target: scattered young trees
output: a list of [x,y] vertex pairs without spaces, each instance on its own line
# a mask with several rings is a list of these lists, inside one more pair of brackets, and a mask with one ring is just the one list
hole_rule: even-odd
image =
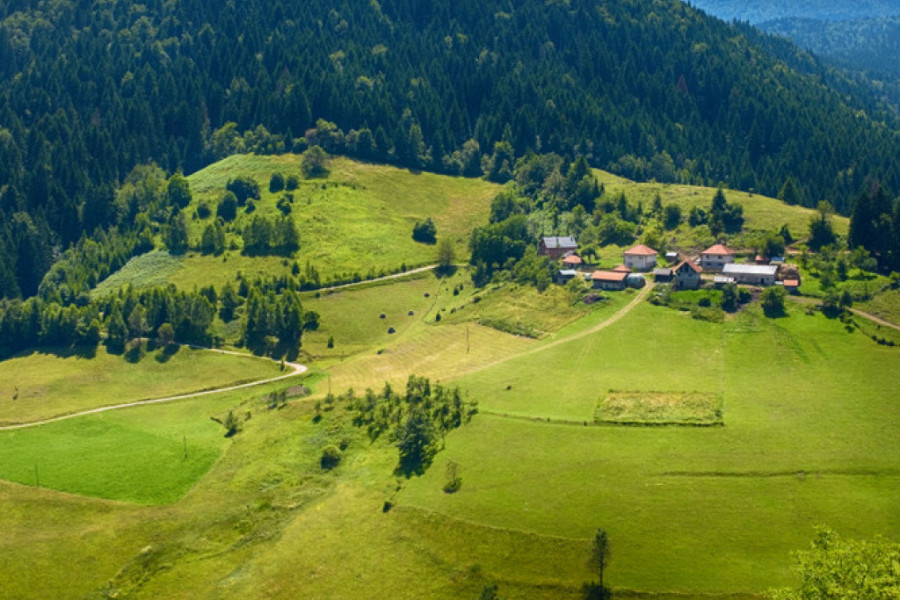
[[405,394],[399,394],[387,383],[379,394],[368,388],[362,397],[355,397],[351,389],[343,397],[348,401],[354,425],[365,428],[373,441],[385,434],[398,448],[398,461],[397,472],[407,476],[423,473],[432,462],[435,454],[439,451],[446,433],[468,422],[477,411],[477,405],[465,400],[458,388],[446,388],[438,384],[432,385],[429,379],[412,375],[408,378]]

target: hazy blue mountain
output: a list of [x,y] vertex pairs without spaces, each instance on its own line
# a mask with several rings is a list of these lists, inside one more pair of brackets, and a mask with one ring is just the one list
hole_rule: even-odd
[[689,4],[726,21],[741,20],[756,24],[774,20],[794,18],[813,19],[828,21],[844,21],[900,15],[900,0],[790,0],[786,1],[770,0],[690,0]]
[[760,23],[759,27],[767,32],[786,37],[798,45],[843,66],[897,76],[900,75],[900,62],[897,57],[900,52],[900,16],[887,17],[836,22],[801,18],[782,19]]

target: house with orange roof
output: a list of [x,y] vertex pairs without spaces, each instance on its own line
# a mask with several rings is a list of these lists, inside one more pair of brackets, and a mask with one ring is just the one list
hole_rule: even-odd
[[563,258],[562,263],[567,269],[574,269],[579,267],[583,265],[583,261],[578,255],[573,253]]
[[624,259],[624,265],[631,269],[639,271],[648,271],[656,266],[658,253],[657,251],[645,245],[641,244],[624,251],[623,255]]
[[672,269],[672,276],[675,289],[696,289],[700,286],[701,278],[702,268],[691,261],[685,260]]
[[731,249],[720,243],[718,243],[703,251],[700,257],[700,267],[705,270],[716,271],[720,271],[724,268],[726,264],[730,264],[735,262],[735,252]]
[[593,273],[591,277],[593,289],[600,289],[612,291],[620,291],[625,289],[625,281],[629,273],[625,272],[607,271],[598,270]]

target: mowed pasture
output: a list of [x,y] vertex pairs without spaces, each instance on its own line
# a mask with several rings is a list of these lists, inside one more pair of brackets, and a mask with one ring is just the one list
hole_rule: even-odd
[[128,362],[123,356],[109,353],[100,345],[92,358],[67,352],[58,354],[35,352],[0,361],[0,426],[33,422],[100,407],[202,391],[274,377],[281,373],[277,362],[252,356],[236,356],[181,346],[172,354],[156,351],[148,353],[137,363]]
[[[401,503],[479,525],[587,541],[597,526],[609,531],[614,554],[608,582],[617,589],[719,594],[759,592],[792,582],[790,552],[806,546],[816,525],[826,524],[851,537],[900,536],[900,451],[893,442],[900,432],[897,414],[900,392],[895,376],[900,360],[897,350],[876,345],[858,332],[848,333],[838,321],[792,309],[788,317],[770,321],[753,308],[718,325],[694,320],[670,310],[645,304],[611,327],[591,336],[518,358],[457,380],[487,412],[448,438],[446,450],[424,477],[412,480],[400,496]],[[609,389],[707,391],[724,397],[724,427],[637,426],[590,426],[591,410],[598,395]],[[463,485],[456,494],[442,492],[446,462],[458,462]],[[567,571],[572,582],[584,576],[582,564]]]
[[220,412],[221,400],[208,400],[183,406],[152,410],[145,406],[85,416],[31,428],[0,432],[0,438],[4,451],[0,457],[0,478],[25,485],[47,488],[80,495],[143,504],[165,504],[178,500],[212,465],[226,442],[223,426],[208,417]]

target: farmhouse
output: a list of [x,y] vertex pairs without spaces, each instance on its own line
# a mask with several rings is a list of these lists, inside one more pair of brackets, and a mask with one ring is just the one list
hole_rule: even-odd
[[641,244],[624,251],[624,265],[629,268],[640,271],[648,271],[656,266],[658,252],[648,246]]
[[675,289],[696,289],[700,286],[702,268],[698,266],[692,261],[684,260],[672,270],[674,282]]
[[575,252],[578,246],[574,238],[570,236],[559,237],[558,235],[553,237],[543,237],[540,242],[539,249],[539,255],[547,256],[554,260],[560,259],[567,254]]
[[561,261],[565,268],[572,269],[579,267],[583,264],[583,260],[577,255],[573,253],[567,256]]
[[628,275],[626,272],[604,271],[596,271],[591,275],[593,289],[599,289],[615,291],[619,291],[625,289],[625,280]]
[[704,270],[712,270],[716,271],[724,269],[725,265],[734,263],[735,257],[735,252],[722,244],[717,244],[701,252],[700,265]]
[[724,276],[733,278],[736,283],[756,285],[770,286],[775,284],[778,267],[774,265],[757,265],[735,264],[726,264],[722,272]]

